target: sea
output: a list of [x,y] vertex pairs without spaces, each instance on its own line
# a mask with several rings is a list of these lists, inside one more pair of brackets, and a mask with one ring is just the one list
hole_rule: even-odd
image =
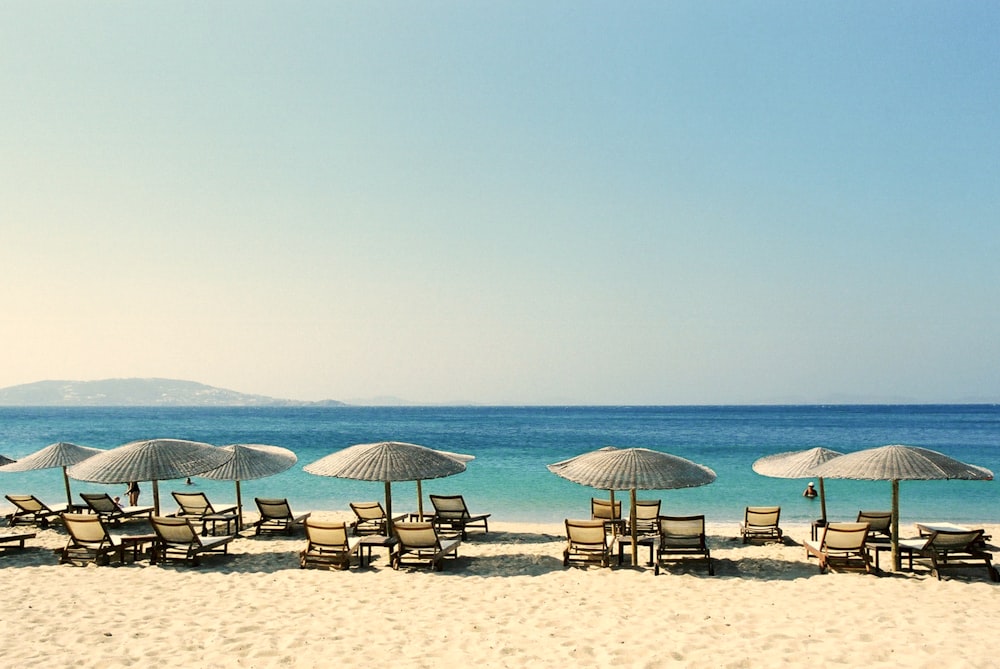
[[[281,474],[241,483],[244,501],[259,497],[288,497],[293,510],[348,510],[349,501],[383,500],[384,484],[316,476],[303,472],[303,466],[350,445],[380,441],[403,441],[475,456],[462,474],[421,482],[426,506],[428,494],[463,494],[473,513],[491,513],[494,520],[547,523],[589,516],[590,497],[607,497],[608,493],[572,483],[549,472],[546,465],[606,446],[651,448],[683,457],[715,470],[717,481],[698,488],[638,492],[640,499],[662,499],[661,513],[672,515],[705,514],[709,523],[739,522],[747,505],[781,505],[783,522],[808,522],[819,517],[819,500],[801,497],[808,480],[768,478],[755,473],[750,466],[760,456],[821,446],[845,452],[891,444],[904,444],[932,449],[996,472],[1000,471],[1000,405],[748,406],[257,407],[41,408],[0,407],[0,453],[15,460],[58,440],[104,449],[141,439],[182,438],[222,445],[237,443],[278,445],[295,451],[299,462]],[[900,521],[1000,522],[1000,490],[996,481],[904,481],[900,483]],[[829,519],[853,520],[859,511],[891,508],[891,484],[887,481],[825,480]],[[0,494],[31,493],[52,504],[66,499],[63,478],[58,469],[19,473],[0,472]],[[194,477],[190,486],[183,480],[159,482],[161,501],[171,504],[170,490],[204,490],[216,504],[235,501],[235,484]],[[393,509],[400,512],[417,509],[415,482],[392,483]],[[71,481],[73,492],[106,492],[124,497],[125,487]],[[151,485],[143,482],[140,503],[152,504]]]

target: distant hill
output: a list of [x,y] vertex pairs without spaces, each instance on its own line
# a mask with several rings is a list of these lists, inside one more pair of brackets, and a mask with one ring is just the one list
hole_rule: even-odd
[[346,406],[342,402],[327,400],[316,402],[307,402],[273,398],[267,396],[246,394],[189,381],[153,378],[149,379],[132,378],[83,381],[49,380],[7,387],[0,390],[0,406]]

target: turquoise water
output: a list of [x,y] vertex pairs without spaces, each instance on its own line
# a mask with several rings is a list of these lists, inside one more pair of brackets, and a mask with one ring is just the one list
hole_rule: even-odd
[[[848,452],[897,442],[931,449],[1000,472],[1000,405],[946,406],[611,407],[442,407],[206,408],[0,408],[0,454],[16,459],[59,440],[107,449],[137,439],[164,437],[192,439],[220,445],[231,443],[267,443],[291,448],[300,460],[293,468],[272,478],[243,482],[244,496],[288,496],[294,509],[347,509],[348,501],[383,498],[383,484],[319,477],[304,473],[302,466],[352,444],[386,440],[405,441],[476,456],[462,475],[422,482],[424,494],[464,494],[474,512],[491,512],[499,520],[553,522],[589,515],[589,497],[607,495],[551,475],[544,465],[608,445],[656,448],[711,467],[719,476],[715,483],[700,488],[640,493],[640,497],[663,499],[663,513],[705,513],[709,522],[737,521],[747,504],[781,504],[783,519],[805,522],[819,516],[819,501],[800,497],[806,481],[765,478],[751,471],[752,462],[763,455],[820,446]],[[901,521],[934,520],[1000,522],[1000,492],[995,481],[905,481],[901,483]],[[831,518],[853,518],[859,509],[890,508],[890,483],[827,480],[828,511]],[[0,474],[0,493],[32,493],[54,503],[65,498],[61,474],[56,470]],[[393,483],[394,508],[401,511],[417,508],[414,482]],[[194,485],[220,502],[234,499],[233,484],[194,478]],[[96,491],[124,494],[124,487],[73,482],[74,493]],[[169,491],[184,489],[183,481],[161,482],[161,500],[169,500]],[[142,503],[151,503],[150,484],[143,484]]]

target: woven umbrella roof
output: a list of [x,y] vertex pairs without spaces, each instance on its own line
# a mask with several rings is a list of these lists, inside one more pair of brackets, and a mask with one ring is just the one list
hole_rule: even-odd
[[994,477],[991,471],[982,467],[964,463],[939,452],[924,448],[901,445],[888,445],[847,454],[814,468],[814,475],[822,477],[864,480],[932,480],[949,479],[990,480]]
[[844,454],[824,447],[815,447],[804,450],[784,452],[762,457],[753,463],[752,468],[756,473],[769,477],[782,478],[810,478],[816,476],[814,469],[818,466]]
[[0,470],[6,472],[21,472],[74,465],[100,453],[105,452],[100,449],[82,446],[67,442],[57,442],[43,448],[10,464],[5,464]]
[[680,457],[646,448],[604,448],[547,466],[551,472],[574,482],[591,487],[607,490],[662,490],[695,487],[712,483],[716,478],[715,472],[709,468]]
[[74,479],[98,483],[127,483],[133,481],[153,481],[154,514],[159,514],[158,481],[189,477],[219,467],[233,457],[233,453],[206,443],[176,439],[153,439],[132,442],[103,452],[68,468],[68,474]]
[[196,475],[220,466],[232,458],[233,453],[202,442],[174,439],[151,439],[132,442],[103,452],[71,467],[68,472],[73,479],[99,483],[125,483],[133,481],[167,480]]
[[67,442],[58,442],[49,445],[15,462],[11,461],[0,468],[4,472],[20,472],[38,470],[58,467],[62,469],[67,500],[67,504],[72,508],[73,503],[67,468],[85,460],[104,451]]
[[465,456],[436,450],[410,443],[389,441],[354,445],[326,456],[304,467],[304,471],[317,475],[360,480],[390,482],[424,480],[444,477],[459,473],[466,469],[466,461],[471,460],[473,456]]
[[283,447],[260,444],[232,444],[221,447],[222,451],[232,452],[233,456],[229,461],[218,467],[197,475],[208,479],[238,481],[260,479],[280,473],[288,469],[297,462],[297,457],[293,451]]

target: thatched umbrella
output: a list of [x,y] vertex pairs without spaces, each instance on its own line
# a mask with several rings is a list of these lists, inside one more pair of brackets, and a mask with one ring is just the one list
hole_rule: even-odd
[[[435,450],[423,446],[402,442],[389,441],[354,445],[328,455],[304,467],[304,471],[316,475],[360,480],[384,482],[385,490],[387,525],[391,527],[392,509],[391,482],[416,481],[445,477],[465,471],[467,462],[473,457]],[[422,499],[418,499],[418,507],[422,510]]]
[[58,442],[49,445],[15,462],[13,461],[0,467],[0,471],[7,472],[20,472],[38,470],[58,467],[62,469],[67,500],[67,504],[70,509],[74,507],[72,498],[67,467],[77,464],[103,452],[101,449],[82,446],[67,442]]
[[[844,454],[821,446],[810,449],[780,453],[763,457],[755,461],[752,465],[753,470],[759,474],[770,477],[795,479],[796,478],[813,478],[813,470],[818,466]],[[818,477],[822,520],[825,526],[827,519],[827,514],[824,481],[823,477]]]
[[898,549],[899,505],[899,480],[939,480],[944,479],[993,480],[993,473],[985,468],[964,463],[939,452],[923,448],[901,445],[888,445],[843,455],[816,467],[812,473],[818,477],[864,480],[889,480],[892,484],[892,507],[891,554],[893,569],[898,571],[900,567],[900,557]]
[[78,480],[109,484],[151,480],[153,486],[154,514],[160,514],[158,481],[189,477],[218,467],[233,458],[233,453],[206,443],[175,439],[151,439],[132,442],[98,454],[68,469],[69,476]]
[[219,467],[200,474],[197,476],[217,480],[230,480],[235,482],[238,522],[239,529],[243,530],[243,522],[241,488],[241,481],[263,478],[280,473],[288,469],[297,462],[297,456],[291,450],[282,447],[259,444],[231,444],[220,448],[233,454],[232,459]]
[[623,448],[606,447],[547,466],[551,472],[576,483],[605,490],[630,490],[630,518],[632,549],[632,564],[636,565],[638,549],[635,513],[636,501],[636,490],[667,490],[703,486],[716,480],[716,473],[707,467],[677,456],[645,448]]

